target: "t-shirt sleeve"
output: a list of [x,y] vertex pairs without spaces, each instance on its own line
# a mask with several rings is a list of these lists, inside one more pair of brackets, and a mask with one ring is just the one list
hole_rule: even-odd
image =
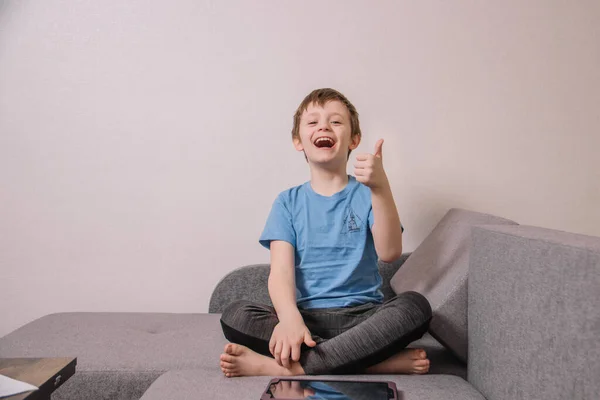
[[296,235],[293,226],[291,213],[281,197],[280,195],[275,201],[272,207],[264,229],[259,239],[259,243],[269,250],[271,241],[278,240],[289,242],[292,246],[296,247]]
[[[374,216],[372,206],[369,211],[368,220],[369,224],[369,228],[372,229],[374,222]],[[401,231],[404,232],[404,228],[402,224],[401,225]]]

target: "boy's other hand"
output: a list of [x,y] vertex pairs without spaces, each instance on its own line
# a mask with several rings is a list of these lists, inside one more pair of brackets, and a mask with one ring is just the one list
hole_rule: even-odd
[[384,140],[382,138],[376,142],[374,154],[365,153],[356,155],[356,161],[354,165],[355,169],[355,174],[356,180],[364,184],[372,189],[379,189],[389,185],[386,174],[383,167],[382,156],[382,148]]
[[316,342],[312,338],[311,333],[302,320],[279,322],[274,329],[269,345],[269,350],[279,365],[289,369],[291,366],[291,361],[297,362],[300,358],[300,350],[303,343],[310,347],[316,346]]

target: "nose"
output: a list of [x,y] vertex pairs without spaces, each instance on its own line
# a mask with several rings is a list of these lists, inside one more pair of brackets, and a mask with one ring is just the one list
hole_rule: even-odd
[[318,131],[329,131],[330,129],[329,124],[326,120],[324,121],[320,121],[318,124]]

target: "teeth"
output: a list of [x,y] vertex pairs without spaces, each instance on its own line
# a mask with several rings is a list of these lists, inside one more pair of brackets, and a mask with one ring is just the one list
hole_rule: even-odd
[[326,142],[333,143],[333,140],[329,138],[325,137],[320,137],[322,138],[318,138],[315,142],[315,143]]

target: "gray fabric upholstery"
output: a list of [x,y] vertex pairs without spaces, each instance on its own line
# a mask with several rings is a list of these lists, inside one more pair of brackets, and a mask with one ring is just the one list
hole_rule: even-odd
[[379,262],[379,272],[382,278],[382,287],[381,289],[384,295],[384,301],[388,300],[392,298],[396,295],[391,286],[390,280],[399,269],[409,257],[410,257],[411,253],[405,253],[396,262],[390,263]]
[[[218,283],[213,292],[209,304],[209,313],[222,313],[227,305],[237,300],[248,300],[258,302],[263,304],[272,305],[268,292],[267,284],[270,266],[267,263],[243,267],[235,270],[226,276]],[[383,280],[382,289],[385,300],[391,298],[395,295],[390,286],[390,280],[393,275],[409,256],[410,252],[402,255],[400,259],[391,264],[379,262],[379,270]]]
[[[56,392],[56,399],[67,399],[84,398],[88,400],[112,399],[137,400],[154,379],[166,371],[187,369],[204,370],[220,373],[219,356],[227,342],[222,333],[219,321],[221,314],[103,313],[61,313],[46,316],[32,322],[0,339],[0,357],[31,357],[74,356],[78,357],[77,373]],[[428,334],[421,339],[411,344],[411,347],[425,348],[432,362],[430,373],[454,374],[460,377],[466,377],[466,366],[457,360]]]
[[454,375],[467,380],[467,365],[460,360],[451,352],[442,345],[434,338],[430,334],[426,333],[422,338],[412,343],[407,347],[412,348],[420,348],[425,350],[431,362],[429,374],[435,374]]
[[222,279],[214,289],[209,302],[209,313],[222,313],[225,308],[231,303],[237,300],[246,300],[258,302],[263,304],[272,305],[268,292],[268,279],[270,266],[267,264],[258,264],[239,268],[231,272]]
[[511,398],[532,399],[600,399],[600,269],[600,238],[530,227],[483,227],[473,229],[473,250],[471,256],[469,276],[469,348],[468,379],[488,400],[502,400]]
[[[223,335],[219,321],[221,314],[171,314],[149,313],[60,313],[46,316],[32,322],[0,339],[0,357],[43,357],[74,356],[78,357],[77,372],[128,371],[165,371],[173,369],[189,369],[218,367],[218,358],[227,342]],[[426,333],[422,339],[412,343],[410,347],[424,348],[432,357],[431,373],[444,372],[466,377],[466,367],[445,351],[442,345]]]
[[434,315],[430,325],[431,334],[466,363],[468,357],[467,301],[467,280],[472,227],[484,224],[516,224],[515,222],[495,216],[459,209],[451,209],[442,219],[430,234],[414,252],[391,279],[391,286],[396,293],[413,290],[423,294],[430,302]]
[[[271,378],[264,377],[227,378],[213,370],[197,370],[195,371],[172,371],[163,375],[154,382],[143,396],[141,400],[195,400],[199,399],[228,400],[258,400]],[[324,376],[325,379],[388,380],[396,383],[399,391],[403,392],[403,400],[486,400],[472,386],[462,379],[454,376],[442,375],[408,376],[396,375],[360,376]]]
[[151,313],[60,313],[45,316],[26,325],[0,339],[0,357],[57,357],[76,356],[78,360],[77,371],[165,371],[173,369],[190,369],[218,366],[218,358],[227,342],[222,333],[218,314],[173,314]]
[[227,342],[223,336],[219,321],[220,315],[214,314],[89,313],[62,313],[48,315],[32,322],[0,339],[0,357],[52,357],[77,356],[78,362],[76,374],[59,389],[53,398],[60,399],[74,399],[99,400],[104,399],[137,400],[150,384],[165,371],[179,369],[212,368],[218,370],[218,358]]
[[135,400],[139,399],[156,379],[164,373],[161,371],[144,372],[140,371],[80,371],[78,370],[75,375],[68,380],[58,389],[52,395],[52,400],[73,400],[77,399],[92,400]]

